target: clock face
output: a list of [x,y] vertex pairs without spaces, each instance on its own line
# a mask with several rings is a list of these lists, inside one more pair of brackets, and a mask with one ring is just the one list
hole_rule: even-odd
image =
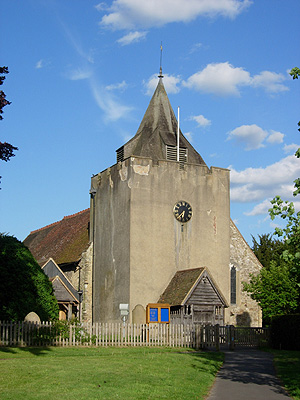
[[173,212],[175,217],[178,221],[183,223],[187,222],[191,219],[192,215],[192,209],[190,205],[190,204],[185,201],[180,201],[176,203],[173,209]]

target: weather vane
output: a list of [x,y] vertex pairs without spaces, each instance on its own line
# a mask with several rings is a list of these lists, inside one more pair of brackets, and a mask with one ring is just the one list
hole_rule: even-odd
[[162,71],[162,52],[163,50],[162,43],[161,41],[160,50],[160,70],[158,78],[159,76],[159,78],[163,78]]

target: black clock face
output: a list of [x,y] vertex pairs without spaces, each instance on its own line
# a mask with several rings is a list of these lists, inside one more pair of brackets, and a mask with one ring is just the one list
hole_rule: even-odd
[[180,202],[176,203],[173,210],[175,218],[180,222],[184,223],[189,221],[191,219],[192,215],[192,209],[189,203],[188,203],[184,201],[178,201]]

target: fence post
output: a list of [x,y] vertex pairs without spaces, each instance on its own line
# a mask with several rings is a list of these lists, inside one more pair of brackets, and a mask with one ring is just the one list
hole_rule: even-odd
[[73,345],[72,340],[73,335],[72,328],[73,328],[72,323],[70,323],[69,334],[69,341],[68,345],[70,346]]
[[234,350],[234,327],[235,326],[231,325],[229,327],[229,346],[230,350]]
[[215,340],[216,350],[219,351],[220,349],[220,326],[221,325],[217,324],[215,326]]

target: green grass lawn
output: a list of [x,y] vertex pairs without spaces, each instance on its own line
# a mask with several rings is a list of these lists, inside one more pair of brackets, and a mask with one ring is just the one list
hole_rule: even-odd
[[35,399],[51,400],[68,399],[154,399],[202,399],[206,396],[223,361],[223,354],[215,352],[198,352],[187,349],[151,348],[117,348],[113,347],[103,348],[57,348],[53,347],[45,348],[0,348],[0,399],[26,400]]
[[300,400],[300,351],[297,351],[271,350],[274,356],[274,362],[278,377],[279,377],[291,396],[296,400]]

